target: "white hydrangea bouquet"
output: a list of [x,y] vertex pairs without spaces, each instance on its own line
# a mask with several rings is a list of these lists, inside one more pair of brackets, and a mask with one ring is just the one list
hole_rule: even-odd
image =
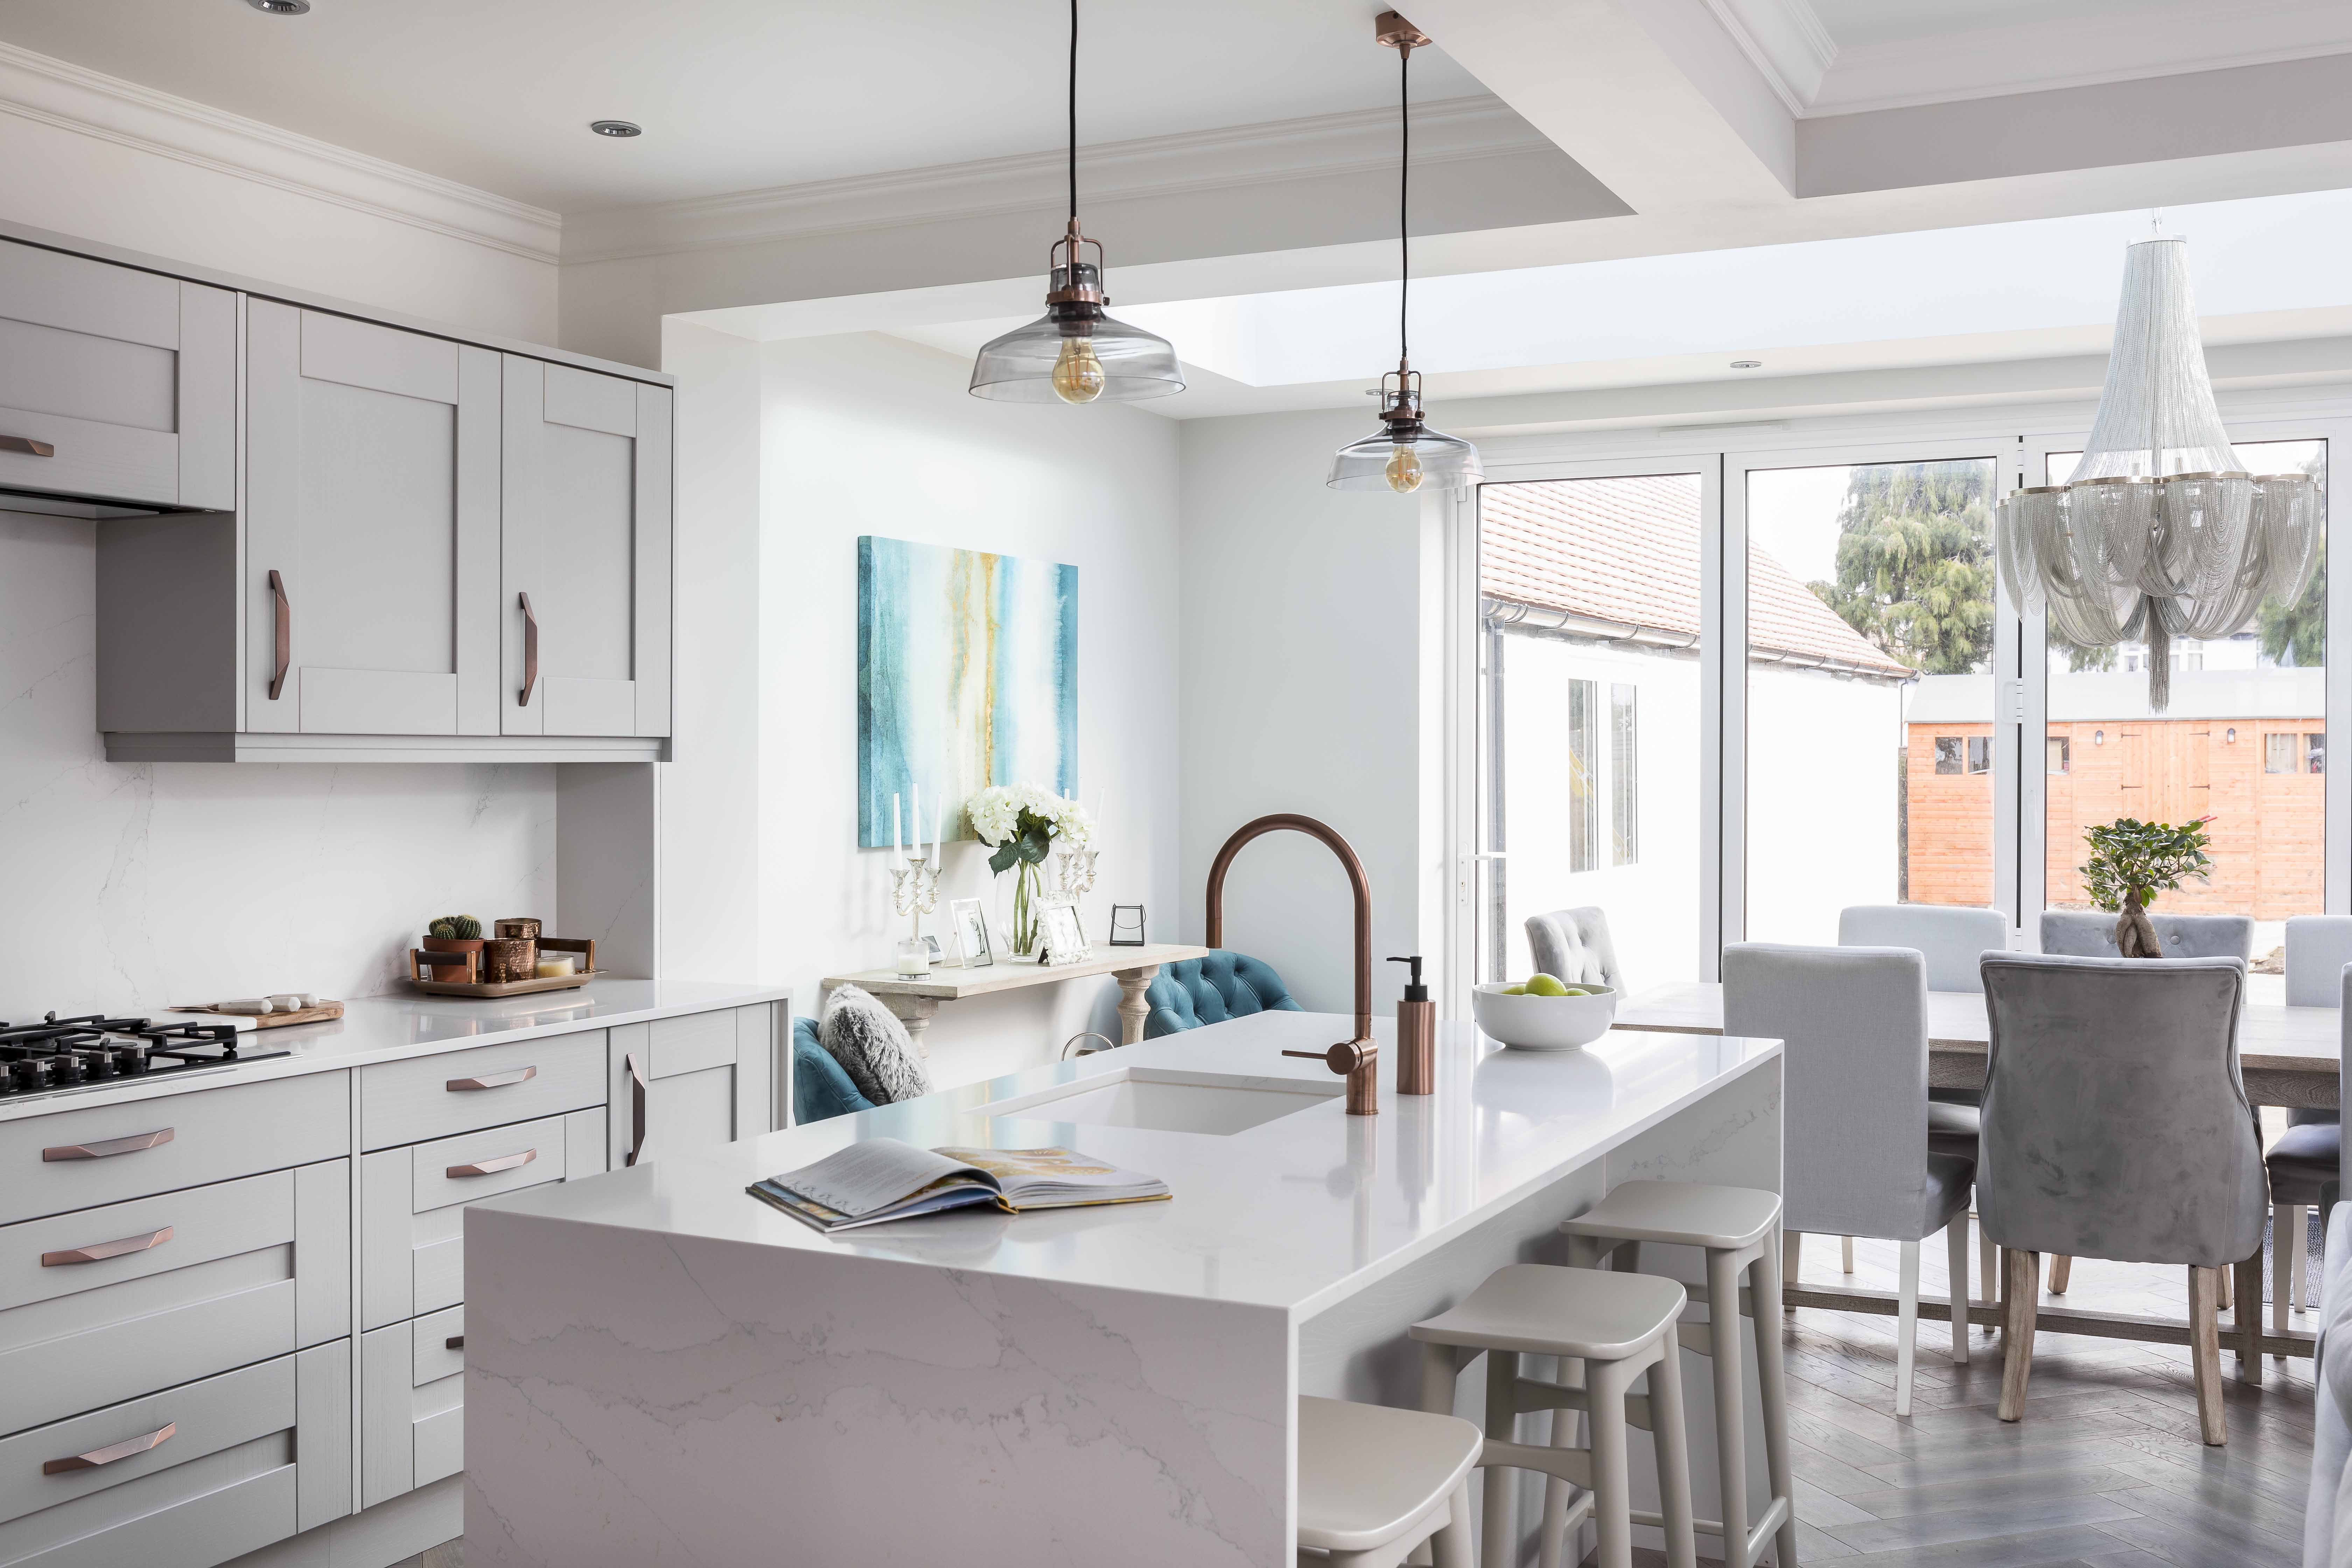
[[1024,958],[1035,955],[1039,936],[1036,900],[1041,888],[1041,869],[1057,840],[1082,847],[1092,844],[1095,821],[1076,804],[1030,784],[989,786],[976,793],[967,803],[967,812],[978,838],[993,849],[988,864],[994,874],[1014,871],[1008,934],[1012,953]]

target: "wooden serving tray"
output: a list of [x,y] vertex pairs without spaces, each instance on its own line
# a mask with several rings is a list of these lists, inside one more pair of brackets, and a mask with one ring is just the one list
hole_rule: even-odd
[[462,962],[469,976],[478,976],[480,970],[479,952],[456,954],[409,949],[410,984],[426,994],[478,998],[496,998],[573,989],[583,986],[599,973],[595,968],[595,942],[592,939],[540,938],[537,942],[541,951],[567,952],[581,954],[581,966],[572,975],[493,983],[473,978],[464,981],[446,981],[426,977],[428,969],[458,966],[453,960]]
[[265,1015],[226,1014],[214,1004],[174,1005],[169,1011],[190,1014],[208,1014],[227,1017],[250,1018],[257,1028],[263,1029],[298,1026],[338,1019],[344,1016],[344,1003],[327,999],[314,1007],[286,1013],[274,1012]]

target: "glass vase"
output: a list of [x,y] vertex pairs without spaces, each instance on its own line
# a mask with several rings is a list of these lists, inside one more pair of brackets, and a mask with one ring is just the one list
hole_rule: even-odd
[[1023,959],[1034,959],[1040,945],[1041,931],[1038,915],[1038,900],[1042,892],[1041,865],[1019,860],[1013,868],[997,877],[999,929],[1003,933],[1012,955]]

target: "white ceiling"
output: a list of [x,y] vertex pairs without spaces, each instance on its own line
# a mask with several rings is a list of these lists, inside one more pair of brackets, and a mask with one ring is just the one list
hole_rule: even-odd
[[2161,25],[2167,13],[2179,10],[2177,0],[1809,0],[1813,12],[1839,47],[1931,38],[1946,35],[2015,26],[2095,17],[2129,24]]
[[[240,0],[0,0],[0,40],[512,198],[568,213],[1055,150],[1063,143],[1067,9],[1056,0],[894,0],[861,5],[773,0],[322,0],[302,17],[265,16]],[[1396,56],[1373,42],[1370,0],[1192,0],[1181,6],[1134,0],[1085,0],[1081,14],[1080,142],[1090,144],[1381,108],[1395,101]],[[1434,48],[1413,56],[1413,92],[1421,102],[1480,94],[1480,85]],[[644,137],[622,142],[591,135],[586,122],[607,116],[642,122]]]

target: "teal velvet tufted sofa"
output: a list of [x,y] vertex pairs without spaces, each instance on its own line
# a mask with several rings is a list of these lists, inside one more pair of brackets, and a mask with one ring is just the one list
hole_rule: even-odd
[[1287,992],[1279,975],[1263,962],[1235,952],[1216,950],[1199,959],[1180,960],[1164,965],[1145,992],[1149,1008],[1143,1037],[1150,1039],[1267,1010],[1302,1011],[1300,1005]]
[[815,1019],[796,1016],[793,1020],[793,1120],[796,1126],[873,1108],[873,1103],[859,1092],[849,1077],[821,1043]]

